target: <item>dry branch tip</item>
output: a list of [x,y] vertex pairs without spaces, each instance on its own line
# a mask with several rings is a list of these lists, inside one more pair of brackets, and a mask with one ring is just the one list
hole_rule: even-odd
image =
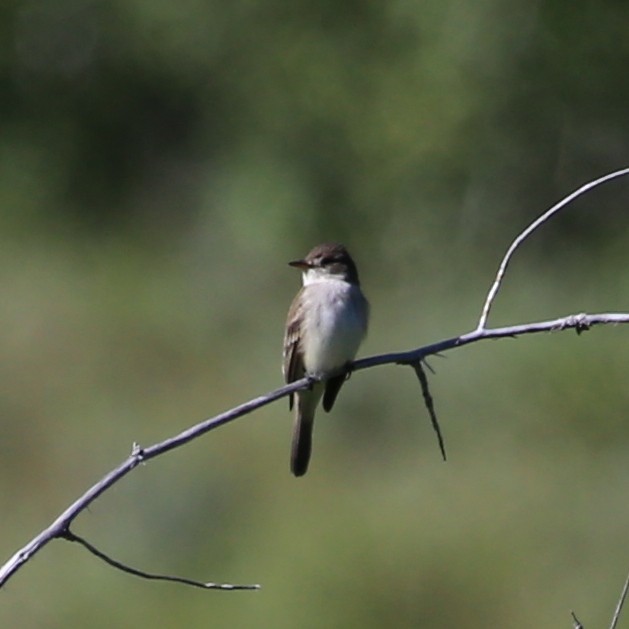
[[443,461],[447,460],[444,440],[441,431],[434,406],[434,402],[429,390],[428,380],[422,364],[424,361],[420,360],[411,364],[419,380],[425,405],[429,413],[433,429],[436,434]]
[[571,615],[573,619],[574,625],[573,624],[573,629],[584,629],[584,627],[579,620],[576,615],[574,611],[571,610]]
[[83,547],[89,552],[111,566],[119,570],[132,575],[149,580],[159,580],[179,583],[190,586],[208,590],[210,589],[226,591],[249,590],[255,590],[260,589],[260,584],[234,584],[197,581],[183,577],[151,573],[134,568],[114,559],[83,538],[75,534],[68,528],[60,532],[57,536],[72,542],[76,542]]

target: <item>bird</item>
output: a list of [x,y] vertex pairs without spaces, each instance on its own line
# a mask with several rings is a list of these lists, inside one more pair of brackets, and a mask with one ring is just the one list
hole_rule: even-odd
[[311,454],[313,426],[316,409],[321,399],[323,408],[326,412],[330,411],[347,376],[347,371],[367,333],[370,306],[361,289],[356,265],[345,246],[335,243],[324,243],[316,246],[303,258],[287,263],[302,272],[302,286],[290,306],[286,322],[283,350],[283,374],[286,384],[307,376],[325,379],[313,383],[310,388],[297,391],[289,396],[289,409],[295,408],[295,413],[290,464],[292,473],[299,478],[307,472]]

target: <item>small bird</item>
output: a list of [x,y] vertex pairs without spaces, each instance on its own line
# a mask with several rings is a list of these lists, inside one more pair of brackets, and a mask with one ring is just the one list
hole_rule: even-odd
[[[367,332],[369,313],[369,304],[360,287],[356,265],[344,245],[324,243],[314,247],[305,258],[289,262],[289,265],[301,269],[303,285],[290,306],[286,324],[283,352],[283,374],[287,384],[306,376],[325,377],[342,369],[353,360],[359,347]],[[342,372],[322,382],[314,383],[310,389],[297,391],[289,397],[289,407],[293,409],[294,395],[296,399],[295,417],[291,456],[291,471],[296,476],[305,475],[310,460],[314,417],[319,400],[323,397],[323,407],[326,412],[330,412],[347,375]]]

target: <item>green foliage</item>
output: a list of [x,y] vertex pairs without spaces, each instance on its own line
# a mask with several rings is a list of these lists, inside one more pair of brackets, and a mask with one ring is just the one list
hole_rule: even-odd
[[[0,274],[1,382],[0,497],[2,562],[126,455],[134,440],[146,446],[280,384],[281,326],[300,279],[284,264],[323,239],[345,241],[357,260],[374,315],[364,354],[410,348],[472,329],[500,258],[513,236],[548,206],[587,180],[626,165],[628,6],[622,3],[428,2],[262,2],[14,0],[0,6]],[[625,329],[608,327],[579,336],[565,333],[469,347],[431,361],[438,374],[430,379],[450,458],[442,464],[413,373],[397,366],[361,372],[352,378],[332,414],[317,422],[312,471],[299,481],[287,473],[291,418],[285,403],[275,404],[134,472],[75,522],[76,531],[116,557],[144,569],[210,580],[263,583],[258,593],[210,593],[140,580],[112,571],[72,545],[56,541],[14,577],[2,597],[0,625],[25,627],[126,626],[306,627],[568,627],[571,607],[587,626],[606,626],[627,570],[626,555],[628,451]],[[582,311],[628,310],[626,180],[592,192],[546,226],[517,254],[492,314],[493,324],[516,323]]]

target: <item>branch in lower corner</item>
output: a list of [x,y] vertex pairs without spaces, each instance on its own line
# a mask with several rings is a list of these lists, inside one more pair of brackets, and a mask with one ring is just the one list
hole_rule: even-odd
[[69,541],[77,542],[92,554],[115,568],[138,577],[150,580],[160,580],[180,583],[194,587],[205,589],[214,589],[226,591],[245,590],[257,590],[261,586],[257,584],[245,585],[209,582],[202,582],[182,577],[149,573],[126,565],[110,557],[86,540],[75,534],[67,528],[61,537]]

